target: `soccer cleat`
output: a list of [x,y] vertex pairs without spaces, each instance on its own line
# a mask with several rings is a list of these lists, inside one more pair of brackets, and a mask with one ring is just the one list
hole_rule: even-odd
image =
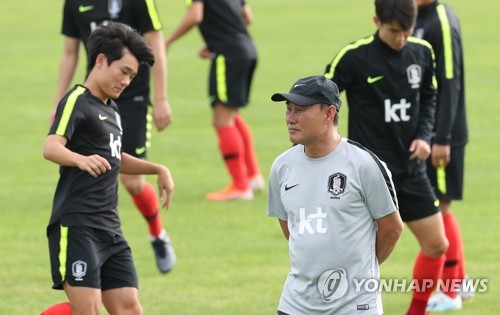
[[249,179],[249,184],[253,192],[259,192],[264,190],[265,188],[265,181],[262,175],[260,174],[255,175]]
[[150,237],[150,239],[155,255],[157,267],[161,273],[168,273],[173,269],[176,262],[176,255],[172,244],[168,235],[165,230],[163,230],[158,237]]
[[473,299],[475,295],[475,289],[472,282],[467,275],[466,275],[462,281],[459,291],[459,296],[461,297],[462,301],[467,303],[472,302]]
[[236,188],[232,183],[230,185],[223,189],[219,191],[207,194],[206,197],[207,200],[215,201],[238,200],[249,200],[253,199],[253,192],[250,186],[247,190],[243,190]]
[[433,312],[442,312],[454,310],[462,310],[462,300],[459,294],[454,298],[450,297],[441,291],[437,291],[429,300],[428,302],[426,311]]

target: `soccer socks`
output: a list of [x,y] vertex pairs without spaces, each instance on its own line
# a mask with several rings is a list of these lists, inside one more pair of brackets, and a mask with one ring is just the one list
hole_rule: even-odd
[[68,302],[64,302],[62,303],[56,304],[50,307],[43,311],[40,315],[71,315],[71,310],[70,303]]
[[233,184],[237,189],[244,190],[248,189],[248,181],[247,172],[245,164],[245,150],[242,137],[236,126],[226,126],[217,128],[217,133],[219,140],[219,149],[224,159],[227,168],[232,178]]
[[150,183],[146,182],[146,183],[140,193],[132,197],[135,204],[144,217],[147,221],[149,229],[150,234],[155,237],[159,236],[163,228],[159,211],[159,207],[158,198],[156,191]]
[[235,125],[240,134],[243,141],[244,149],[244,158],[246,166],[248,178],[252,178],[257,175],[261,174],[257,159],[254,147],[252,134],[249,127],[242,116],[238,114],[235,118]]
[[424,315],[426,311],[427,302],[436,288],[443,269],[445,257],[444,255],[437,257],[424,256],[420,251],[416,259],[413,271],[413,277],[416,284],[416,288],[413,292],[412,301],[409,309],[406,315]]
[[451,211],[448,213],[443,215],[443,219],[446,236],[449,242],[449,247],[445,255],[446,260],[445,261],[442,276],[443,283],[441,290],[447,295],[452,298],[456,297],[458,293],[455,283],[460,283],[464,276],[461,272],[461,268],[460,264],[463,264],[463,252],[461,234],[458,222]]

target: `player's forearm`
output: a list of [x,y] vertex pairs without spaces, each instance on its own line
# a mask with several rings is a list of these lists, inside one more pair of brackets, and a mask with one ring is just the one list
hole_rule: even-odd
[[251,9],[249,5],[247,4],[245,4],[242,9],[242,13],[243,21],[246,26],[250,25],[253,21],[253,14]]
[[187,13],[172,33],[168,37],[166,40],[166,45],[167,47],[176,40],[181,37],[188,32],[195,26],[199,24],[203,19],[203,2],[193,2],[188,9]]
[[395,211],[387,216],[377,220],[378,226],[376,237],[376,254],[379,264],[382,264],[390,255],[395,247],[398,240],[403,230],[403,225],[398,211]]
[[61,57],[58,80],[56,92],[54,105],[54,109],[56,108],[58,103],[66,92],[67,92],[75,74],[79,59],[79,40],[72,38],[66,38],[64,43],[64,47],[63,52]]
[[167,59],[165,46],[163,42],[163,33],[160,31],[152,31],[144,34],[145,38],[151,47],[153,53],[155,58],[155,62],[152,67],[152,72],[154,87],[154,104],[158,104],[167,100]]
[[120,173],[125,174],[134,175],[138,175],[145,174],[143,175],[154,174],[159,174],[166,171],[166,167],[162,165],[150,162],[146,160],[137,158],[126,153],[122,153],[122,158],[121,162]]

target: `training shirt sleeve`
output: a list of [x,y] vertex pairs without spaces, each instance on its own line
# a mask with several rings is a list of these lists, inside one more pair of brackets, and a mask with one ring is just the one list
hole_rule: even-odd
[[142,34],[151,31],[159,31],[163,28],[156,5],[155,0],[140,0],[138,1],[134,1],[132,2],[135,21],[134,22],[134,27]]
[[67,97],[63,98],[61,102],[59,103],[53,123],[50,129],[49,134],[55,134],[66,137],[69,140],[71,140],[72,136],[80,123],[84,121],[85,115],[83,108],[78,100],[79,96],[86,90],[82,87],[78,87],[78,88],[67,94]]
[[460,29],[458,20],[449,7],[442,4],[437,6],[437,11],[439,24],[434,27],[432,32],[426,32],[426,38],[431,44],[436,55],[436,76],[438,84],[438,93],[435,128],[435,136],[434,143],[444,145],[450,144],[452,136],[452,130],[460,100],[462,58]]
[[434,53],[432,47],[428,42],[421,40],[422,49],[424,49],[425,63],[423,64],[425,68],[423,72],[422,84],[420,88],[420,103],[419,120],[416,138],[424,140],[430,144],[431,141],[434,124],[436,105],[436,90],[435,67]]
[[288,217],[283,204],[281,200],[281,180],[279,174],[280,169],[279,165],[282,163],[278,163],[276,159],[271,168],[269,179],[268,188],[268,204],[267,215],[271,217],[276,217],[284,221],[288,221]]
[[349,69],[349,59],[348,55],[344,48],[334,57],[331,63],[326,66],[325,73],[324,75],[335,83],[338,87],[340,92],[341,91],[345,90],[352,80]]
[[375,220],[383,217],[397,210],[398,206],[395,190],[390,171],[388,169],[385,163],[372,154],[371,156],[367,157],[365,163],[360,164],[359,177],[364,194],[366,204],[370,213]]

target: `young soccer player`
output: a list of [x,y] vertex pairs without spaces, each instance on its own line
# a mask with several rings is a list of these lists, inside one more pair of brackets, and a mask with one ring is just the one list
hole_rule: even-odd
[[239,109],[245,106],[249,99],[251,81],[257,62],[257,54],[256,49],[246,27],[252,20],[251,8],[241,0],[220,0],[216,1],[194,0],[188,2],[188,11],[179,24],[166,39],[166,47],[198,25],[206,44],[199,52],[199,57],[212,60],[209,77],[209,91],[211,104],[213,111],[213,125],[216,130],[219,141],[219,149],[233,182],[223,189],[206,195],[206,199],[220,201],[238,199],[253,199],[253,192],[264,190],[264,183],[254,149],[251,131],[244,119],[239,113]]
[[436,286],[443,270],[444,254],[449,246],[444,230],[443,218],[437,206],[438,202],[426,172],[426,161],[431,151],[430,144],[436,105],[436,95],[434,71],[434,54],[429,43],[422,40],[411,37],[417,16],[417,8],[415,0],[375,0],[376,15],[374,21],[378,29],[375,34],[352,43],[340,50],[327,67],[326,76],[338,84],[341,91],[345,89],[349,108],[349,116],[348,137],[372,151],[387,164],[393,176],[399,203],[401,216],[415,236],[420,246],[420,251],[414,265],[413,276],[422,289],[424,283],[430,283],[431,287],[414,291],[407,315],[424,315],[429,298]]
[[[445,4],[435,0],[416,0],[419,10],[414,33],[415,37],[422,38],[432,45],[436,58],[436,76],[438,88],[436,116],[432,141],[431,156],[428,160],[427,172],[439,200],[439,207],[443,216],[445,231],[450,245],[445,255],[446,258],[442,276],[443,284],[459,281],[465,278],[465,260],[460,228],[451,208],[452,200],[462,200],[463,190],[464,164],[465,146],[468,141],[468,133],[465,102],[464,65],[461,32],[459,20],[452,8]],[[457,290],[452,285],[443,285],[440,291],[429,300],[428,311],[436,311],[457,310],[462,308],[462,299],[467,300],[475,294],[471,291]]]
[[[85,2],[66,0],[64,4],[62,30],[64,37],[64,45],[56,94],[56,98],[51,117],[53,119],[59,101],[67,91],[72,81],[79,59],[80,42],[88,47],[88,39],[92,31],[98,26],[113,21],[124,23],[139,31],[151,47],[155,58],[155,64],[150,68],[147,64],[140,65],[138,74],[131,84],[115,101],[120,111],[123,131],[123,152],[139,158],[145,159],[151,143],[151,120],[155,125],[158,131],[164,130],[172,121],[172,112],[167,96],[167,61],[161,24],[154,0],[136,0],[132,1],[112,0],[103,1],[91,0]],[[152,185],[148,183],[143,175],[131,174],[121,174],[120,178],[122,183],[131,196],[134,203],[148,224],[150,240],[155,255],[156,265],[160,272],[167,273],[174,268],[176,258],[172,243],[163,225],[158,202],[158,197]],[[151,87],[150,80],[151,74],[154,82],[154,99],[150,98]],[[88,72],[92,68],[88,62]]]
[[110,314],[143,314],[137,295],[138,281],[130,249],[122,233],[118,213],[118,174],[157,174],[160,196],[164,198],[163,207],[169,207],[174,185],[170,172],[165,166],[149,162],[121,152],[123,132],[120,116],[114,101],[129,85],[136,75],[141,64],[153,65],[154,61],[153,53],[141,35],[128,26],[120,23],[111,22],[106,25],[98,27],[90,36],[87,44],[91,70],[84,84],[74,86],[62,99],[57,108],[56,114],[44,147],[44,157],[60,166],[60,177],[55,193],[52,212],[47,231],[54,289],[64,289],[70,303],[59,304],[44,311],[43,315],[99,315],[102,302]]

